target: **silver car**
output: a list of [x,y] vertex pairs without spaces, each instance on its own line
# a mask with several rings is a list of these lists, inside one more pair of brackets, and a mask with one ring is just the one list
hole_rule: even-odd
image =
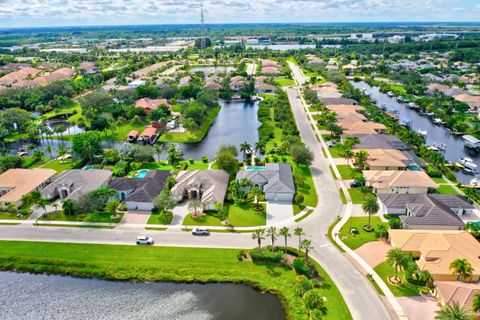
[[154,239],[148,236],[138,236],[136,239],[136,244],[139,245],[153,245],[154,243]]

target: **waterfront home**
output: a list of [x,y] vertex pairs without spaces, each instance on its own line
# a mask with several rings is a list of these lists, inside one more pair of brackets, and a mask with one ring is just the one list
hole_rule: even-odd
[[78,200],[82,195],[94,190],[107,186],[112,177],[112,171],[103,169],[91,169],[87,170],[81,169],[71,169],[63,172],[55,178],[50,184],[43,189],[41,191],[42,198],[52,199],[54,198]]
[[0,175],[0,205],[4,206],[12,204],[16,206],[21,205],[21,200],[23,196],[33,191],[39,190],[48,184],[56,173],[56,170],[39,168],[31,169],[23,169],[18,168],[14,169],[10,169]]
[[405,154],[398,150],[392,149],[358,149],[356,148],[352,151],[357,152],[361,150],[366,150],[368,153],[368,157],[366,162],[369,170],[406,170],[408,166],[414,164]]
[[144,144],[149,143],[151,143],[155,140],[157,132],[157,128],[153,126],[147,126],[144,130],[140,135],[140,138]]
[[336,123],[343,128],[343,132],[345,135],[364,134],[381,134],[386,132],[386,126],[382,124],[374,122],[356,121],[353,122],[349,121],[340,121]]
[[154,199],[161,193],[164,188],[166,179],[171,175],[171,172],[167,170],[141,170],[133,177],[124,177],[116,178],[108,184],[110,188],[118,191],[118,198],[120,201],[124,201],[128,210],[149,211],[153,210],[154,206]]
[[[480,293],[480,284],[476,283],[468,283],[457,281],[436,281],[434,285],[435,285],[435,296],[441,305],[450,305],[455,302],[459,304],[460,307],[472,312],[472,308],[474,296]],[[474,315],[478,316],[478,313]]]
[[36,75],[42,71],[38,69],[30,67],[24,67],[19,70],[9,73],[4,76],[0,78],[0,84],[7,86],[30,77],[36,76]]
[[205,88],[209,90],[218,91],[220,91],[222,89],[222,85],[218,84],[220,83],[211,82],[213,83],[209,83],[205,85]]
[[454,98],[458,101],[463,102],[469,105],[471,113],[472,112],[479,112],[480,110],[480,96],[476,96],[469,94],[458,94],[460,95],[455,95]]
[[139,134],[138,131],[134,130],[132,130],[128,133],[127,137],[127,141],[131,143],[135,143],[138,139],[139,138]]
[[438,230],[397,230],[391,229],[389,232],[389,239],[392,246],[406,252],[412,252],[418,259],[416,262],[420,270],[424,270],[429,271],[435,281],[453,281],[457,280],[457,275],[453,274],[450,265],[455,259],[466,259],[471,265],[473,269],[472,276],[466,279],[470,281],[478,281],[480,278],[480,244],[468,231]]
[[227,191],[229,180],[229,176],[224,170],[192,170],[190,171],[180,171],[176,178],[175,185],[171,188],[172,198],[177,201],[181,201],[185,199],[192,200],[190,199],[200,200],[204,210],[215,210],[217,203],[222,205]]
[[61,68],[61,69],[54,71],[49,74],[42,76],[36,78],[32,80],[23,80],[16,82],[11,85],[14,87],[31,87],[44,86],[56,81],[72,79],[74,72],[71,68]]
[[144,98],[137,100],[135,103],[135,108],[142,108],[148,113],[153,110],[159,109],[157,108],[162,105],[168,106],[168,100],[166,99],[155,99]]
[[367,170],[362,172],[366,180],[366,185],[373,188],[373,191],[378,194],[427,194],[430,190],[438,188],[438,186],[424,171],[404,171],[382,170]]
[[381,211],[390,215],[400,215],[400,219],[402,220],[404,229],[423,229],[460,230],[464,228],[464,223],[461,218],[462,217],[471,215],[474,209],[473,205],[464,196],[458,195],[430,194],[379,194],[378,199],[381,206]]
[[292,169],[290,165],[285,163],[268,163],[262,168],[256,167],[255,170],[242,170],[237,173],[236,180],[248,179],[253,185],[259,186],[263,191],[267,200],[274,201],[292,201],[295,194],[295,188],[293,180]]
[[94,62],[83,62],[79,64],[79,66],[80,72],[86,74],[94,74],[99,72],[99,70],[96,66]]
[[320,101],[326,105],[328,106],[329,105],[357,105],[358,103],[357,101],[353,99],[343,98],[320,98]]
[[229,88],[234,91],[238,91],[242,90],[245,86],[245,78],[241,76],[234,76],[236,77],[232,77],[230,80]]
[[258,93],[271,93],[275,92],[276,88],[275,86],[269,84],[263,83],[259,83],[261,84],[255,84],[255,92]]
[[462,89],[458,87],[450,87],[446,85],[434,83],[431,84],[427,86],[427,93],[430,95],[434,95],[436,91],[437,92],[441,93],[447,96],[452,96],[459,95],[464,93],[466,92]]

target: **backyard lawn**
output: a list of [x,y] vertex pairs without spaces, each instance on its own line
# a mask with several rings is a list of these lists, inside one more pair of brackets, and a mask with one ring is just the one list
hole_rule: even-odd
[[136,124],[131,121],[128,122],[120,126],[114,126],[115,130],[113,130],[113,133],[110,129],[104,136],[104,140],[109,141],[125,141],[127,138],[128,133],[133,130],[137,131],[140,135],[142,133],[145,128],[148,124],[147,122],[143,122],[139,123]]
[[13,213],[7,212],[0,212],[0,220],[24,220],[28,218],[31,214],[25,215],[21,217],[17,217],[18,212],[11,212]]
[[[296,165],[292,163],[293,172],[296,182],[296,191],[304,196],[304,200],[301,205],[293,204],[293,209],[295,215],[299,213],[307,206],[316,207],[318,201],[318,197],[316,191],[311,173],[309,167],[305,165]],[[301,186],[299,181],[303,181]]]
[[343,180],[350,180],[354,179],[353,174],[355,173],[355,169],[348,165],[337,165],[337,168]]
[[458,193],[455,189],[455,188],[449,185],[440,185],[438,189],[437,187],[437,192],[440,194],[458,194]]
[[99,213],[79,214],[72,216],[68,216],[62,213],[64,212],[58,212],[60,213],[51,214],[47,216],[42,216],[37,220],[46,221],[58,221],[81,222],[86,222],[109,223],[119,223],[123,216],[123,213],[118,213],[118,218],[113,219],[109,213]]
[[374,269],[387,285],[395,296],[418,296],[419,294],[420,287],[412,284],[406,281],[403,270],[397,274],[403,279],[403,284],[398,286],[390,284],[388,277],[394,275],[394,268],[389,262],[385,261],[375,267]]
[[184,219],[182,224],[186,226],[224,226],[219,218],[216,217],[211,215],[205,215],[201,218],[193,219],[191,213],[189,213]]
[[66,170],[69,170],[75,168],[79,165],[81,164],[81,160],[76,160],[68,159],[63,161],[57,160],[52,160],[39,167],[43,168],[56,170],[58,174]]
[[258,226],[262,226],[266,224],[266,215],[265,204],[261,204],[264,210],[259,212],[253,209],[254,204],[251,202],[244,204],[233,204],[228,206],[228,219],[231,224],[236,227]]
[[363,204],[366,198],[370,196],[375,196],[373,192],[370,192],[364,196],[360,191],[360,188],[349,188],[348,191],[352,200],[352,203],[355,204]]
[[[255,264],[250,260],[238,261],[238,249],[218,249],[171,247],[156,247],[113,245],[81,244],[34,242],[0,241],[0,270],[16,270],[69,275],[125,281],[129,280],[154,282],[159,281],[194,282],[228,282],[249,284],[263,291],[275,293],[281,295],[287,314],[286,318],[296,320],[308,320],[308,313],[302,300],[295,290],[297,276],[294,270],[270,264]],[[326,314],[323,319],[351,319],[350,313],[343,298],[334,283],[321,267],[317,267],[321,276],[323,285],[319,288],[321,296],[325,296]]]
[[275,81],[277,83],[281,86],[283,87],[286,86],[295,86],[295,81],[293,79],[283,78],[276,78]]
[[155,212],[151,214],[147,222],[147,224],[159,224],[166,225],[170,224],[173,218],[173,216],[172,212],[167,211],[162,213]]
[[332,158],[341,158],[341,156],[339,154],[339,149],[336,147],[330,147],[329,150],[330,153]]
[[[368,223],[368,216],[363,217],[351,217],[342,227],[339,232],[339,237],[347,246],[353,250],[358,248],[364,244],[368,242],[379,240],[380,234],[376,232],[377,226],[383,223],[379,217],[371,216],[371,225],[376,229],[371,232],[367,232],[363,230],[363,226]],[[353,236],[350,232],[351,228],[356,228],[358,233]]]

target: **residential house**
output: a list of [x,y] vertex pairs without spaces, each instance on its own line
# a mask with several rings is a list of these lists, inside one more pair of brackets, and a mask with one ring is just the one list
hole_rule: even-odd
[[373,188],[374,192],[378,194],[389,194],[393,193],[402,194],[426,194],[432,189],[438,188],[438,186],[424,171],[411,171],[375,170],[363,171],[363,174],[366,179],[366,185]]
[[262,83],[260,84],[255,84],[255,92],[258,93],[271,93],[275,92],[276,88],[276,87],[270,84]]
[[170,62],[171,61],[161,61],[163,62],[156,63],[152,65],[146,67],[136,71],[132,73],[132,77],[135,78],[142,78],[150,74],[151,73],[156,71],[162,68],[167,66]]
[[358,103],[356,100],[344,98],[320,98],[320,101],[326,105],[338,105],[336,104],[345,105],[357,105]]
[[242,170],[237,173],[236,180],[248,179],[253,185],[257,185],[262,188],[263,191],[267,200],[272,201],[292,201],[295,194],[295,188],[293,180],[292,169],[290,165],[285,163],[267,163],[264,168],[253,170]]
[[356,148],[352,151],[357,152],[360,150],[365,150],[368,152],[367,165],[369,170],[406,170],[410,165],[414,164],[405,154],[398,150],[392,149],[358,149]]
[[230,79],[230,83],[229,85],[230,89],[234,91],[238,91],[242,90],[245,86],[245,78],[241,76],[235,76]]
[[212,82],[205,85],[205,87],[206,89],[216,91],[220,91],[222,89],[222,85],[221,85],[218,83]]
[[138,139],[139,138],[139,134],[138,131],[134,130],[132,130],[128,133],[127,137],[127,141],[131,143],[135,143]]
[[81,62],[79,66],[80,71],[85,74],[95,74],[99,72],[99,70],[96,66],[94,62]]
[[460,230],[464,228],[464,223],[460,217],[471,215],[474,209],[471,203],[464,196],[458,195],[432,194],[379,194],[378,198],[381,205],[381,210],[387,214],[392,215],[400,215],[404,229],[411,229]]
[[389,239],[393,247],[408,252],[412,252],[418,259],[416,262],[420,270],[424,270],[429,271],[435,281],[456,281],[457,277],[450,268],[450,264],[457,259],[465,259],[472,265],[473,271],[472,276],[466,280],[475,281],[480,280],[480,244],[468,231],[440,230],[394,230],[392,228],[389,232]]
[[146,85],[146,81],[142,80],[133,80],[135,81],[131,81],[128,85],[129,88],[131,89],[135,89],[141,86]]
[[280,73],[280,69],[276,67],[262,67],[261,71],[263,74],[274,75],[278,75]]
[[469,94],[458,94],[460,95],[455,95],[454,98],[458,101],[463,102],[469,105],[470,109],[470,111],[475,112],[479,112],[480,110],[480,96],[476,96]]
[[459,95],[464,93],[466,92],[462,89],[457,87],[450,87],[446,85],[434,83],[431,84],[427,86],[427,92],[430,96],[435,94],[435,92],[439,92],[447,96],[454,96]]
[[162,105],[168,106],[168,100],[166,99],[155,99],[144,98],[137,100],[135,103],[135,108],[142,108],[148,113],[153,110],[159,109],[157,108]]
[[171,172],[166,170],[149,170],[145,177],[124,177],[116,178],[109,183],[109,188],[118,191],[118,199],[123,202],[124,201],[128,210],[149,211],[153,210],[154,206],[154,200],[162,191],[165,185],[166,180],[171,174]]
[[56,173],[56,170],[39,168],[31,169],[22,169],[19,168],[15,169],[10,169],[0,175],[0,205],[4,206],[12,204],[16,206],[21,205],[21,200],[23,196],[33,191],[39,190],[48,184]]
[[214,210],[218,203],[223,204],[224,199],[228,188],[229,176],[224,170],[192,170],[190,171],[180,171],[177,176],[175,185],[171,188],[172,198],[177,201],[181,201],[184,199],[192,200],[190,199],[200,200],[204,210]]
[[[469,283],[457,281],[435,281],[435,297],[437,298],[441,305],[451,305],[455,302],[459,304],[460,307],[472,312],[473,301],[475,296],[480,293],[480,284],[476,283]],[[475,315],[478,316],[478,313]]]
[[179,80],[179,84],[180,88],[181,86],[185,86],[189,84],[191,80],[191,77],[189,76],[185,76],[183,77]]
[[386,126],[382,124],[374,122],[356,121],[352,122],[348,121],[340,121],[336,123],[343,128],[344,135],[365,134],[381,134],[386,132]]
[[30,67],[25,67],[21,69],[10,73],[0,78],[0,84],[3,85],[7,86],[28,78],[36,76],[36,75],[42,71],[38,69]]
[[107,186],[112,177],[112,171],[103,169],[93,169],[89,170],[75,169],[71,169],[63,172],[54,179],[51,184],[42,189],[41,194],[43,198],[53,199],[54,198],[78,200],[82,195],[100,188]]
[[141,134],[140,133],[140,138],[144,144],[151,143],[155,140],[157,132],[157,128],[153,126],[147,126]]

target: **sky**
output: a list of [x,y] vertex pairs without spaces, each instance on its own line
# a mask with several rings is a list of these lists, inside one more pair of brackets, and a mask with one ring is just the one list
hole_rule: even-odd
[[[279,23],[304,22],[383,22],[412,21],[416,22],[435,21],[480,21],[480,0],[475,0],[205,0],[206,23],[262,23],[275,22]],[[46,26],[124,25],[131,24],[195,24],[199,22],[200,1],[190,0],[0,0],[0,28]]]

